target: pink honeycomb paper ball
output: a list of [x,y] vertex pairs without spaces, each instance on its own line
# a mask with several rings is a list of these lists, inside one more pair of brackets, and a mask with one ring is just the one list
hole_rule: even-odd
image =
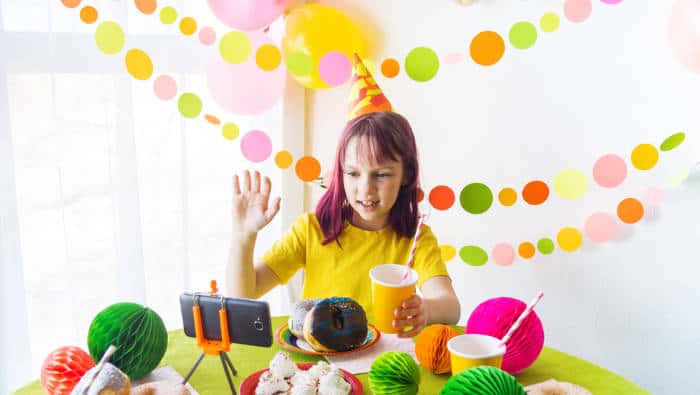
[[[502,338],[526,307],[526,303],[517,299],[506,297],[497,297],[485,301],[478,305],[469,317],[465,331],[468,334],[482,334]],[[523,371],[533,364],[538,357],[544,345],[544,333],[542,324],[536,313],[532,311],[506,344],[506,352],[503,360],[502,369],[510,374],[514,375]]]

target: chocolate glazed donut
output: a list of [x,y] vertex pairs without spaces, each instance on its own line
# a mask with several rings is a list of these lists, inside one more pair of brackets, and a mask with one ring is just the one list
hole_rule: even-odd
[[345,297],[332,297],[318,301],[307,315],[304,324],[304,338],[316,351],[349,351],[362,345],[366,339],[368,331],[366,314],[362,306],[352,299]]

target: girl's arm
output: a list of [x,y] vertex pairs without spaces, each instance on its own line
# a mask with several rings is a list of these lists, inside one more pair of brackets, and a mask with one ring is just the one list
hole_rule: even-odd
[[452,285],[451,279],[446,276],[436,276],[424,282],[421,289],[423,296],[423,301],[427,315],[427,324],[439,323],[450,324],[455,324],[459,321],[460,315],[460,304]]
[[228,262],[226,268],[226,283],[228,295],[233,297],[258,298],[280,283],[279,278],[263,263],[253,264],[253,253],[258,232],[272,220],[279,210],[280,198],[276,198],[270,203],[270,196],[271,184],[268,177],[261,178],[259,172],[254,171],[251,178],[251,172],[247,171],[242,174],[242,186],[239,182],[238,175],[234,176],[233,185],[232,236]]
[[435,276],[424,282],[421,288],[422,296],[414,295],[403,302],[401,307],[396,309],[393,325],[396,329],[411,328],[403,332],[399,332],[398,336],[404,338],[417,336],[426,326],[434,323],[451,324],[456,324],[460,316],[460,304],[452,286],[449,276]]

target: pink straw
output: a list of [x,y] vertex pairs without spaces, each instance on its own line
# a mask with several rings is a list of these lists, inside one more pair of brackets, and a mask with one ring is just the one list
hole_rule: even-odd
[[500,341],[498,345],[499,347],[506,344],[514,333],[520,326],[524,320],[530,313],[534,308],[537,303],[541,300],[543,296],[543,292],[539,291],[535,297],[526,308],[520,315],[507,332]]
[[420,215],[419,220],[416,231],[413,241],[412,248],[410,252],[408,260],[404,274],[401,280],[402,283],[406,281],[409,276],[411,271],[409,269],[414,265],[415,255],[417,244],[426,215]]

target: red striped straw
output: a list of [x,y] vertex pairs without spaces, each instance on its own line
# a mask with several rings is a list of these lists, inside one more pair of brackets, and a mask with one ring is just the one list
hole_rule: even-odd
[[524,320],[530,313],[534,308],[537,303],[541,300],[543,296],[543,292],[539,291],[535,297],[517,319],[503,337],[499,343],[499,347],[506,344],[511,337],[520,326]]
[[419,215],[419,220],[416,231],[413,241],[412,248],[410,252],[408,260],[404,274],[401,280],[402,283],[406,281],[411,273],[408,269],[412,268],[415,259],[415,255],[417,244],[426,215]]

